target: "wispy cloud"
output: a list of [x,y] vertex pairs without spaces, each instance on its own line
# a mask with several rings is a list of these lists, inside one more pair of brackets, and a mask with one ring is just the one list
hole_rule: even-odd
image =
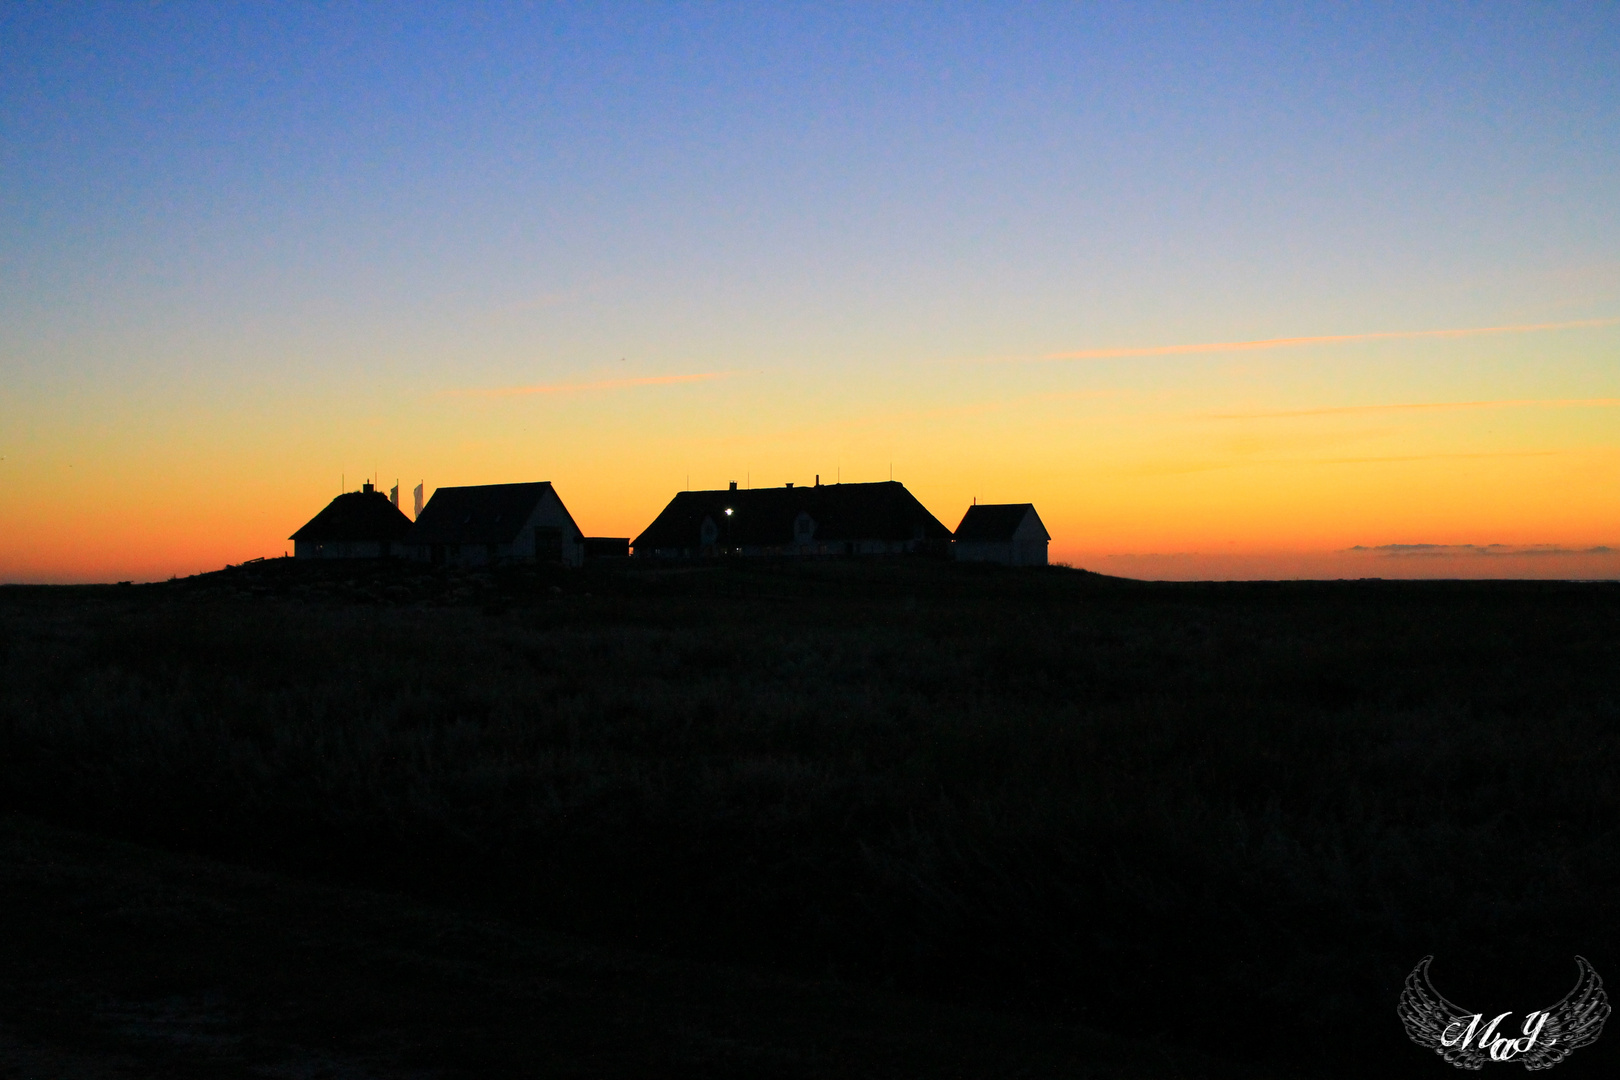
[[1545,457],[1563,455],[1567,451],[1557,450],[1541,451],[1514,451],[1467,453],[1442,453],[1400,456],[1377,456],[1322,459],[1303,462],[1307,464],[1330,465],[1396,463],[1438,460],[1466,460]]
[[1045,354],[1040,359],[1050,361],[1170,356],[1174,355],[1240,352],[1318,345],[1330,345],[1383,340],[1438,338],[1457,338],[1600,327],[1620,324],[1620,317],[1557,323],[1525,324],[1490,327],[1314,336],[1145,347],[1089,349]]
[[1415,544],[1388,544],[1373,546],[1357,545],[1345,550],[1349,552],[1374,555],[1389,558],[1448,558],[1461,556],[1493,558],[1497,557],[1602,556],[1620,553],[1620,549],[1602,545],[1583,548],[1570,548],[1557,545],[1509,545],[1497,544],[1479,545],[1471,544],[1453,545],[1419,543]]
[[1340,415],[1354,415],[1412,411],[1450,411],[1515,408],[1599,408],[1620,406],[1620,398],[1591,398],[1587,399],[1511,399],[1456,402],[1408,403],[1320,408],[1314,409],[1201,414],[1205,419],[1228,420],[1279,419]]
[[607,391],[649,386],[656,386],[704,382],[728,377],[731,372],[696,373],[614,379],[591,382],[547,384],[498,388],[455,390],[448,393],[461,396],[504,397],[538,395],[557,395],[596,391]]
[[1439,460],[1513,459],[1558,456],[1566,454],[1562,449],[1541,451],[1516,451],[1323,458],[1302,455],[1286,457],[1248,455],[1239,451],[1219,459],[1181,460],[1145,463],[1134,467],[1123,467],[1116,470],[1116,475],[1138,477],[1178,475],[1222,470],[1274,466],[1297,467],[1399,464]]

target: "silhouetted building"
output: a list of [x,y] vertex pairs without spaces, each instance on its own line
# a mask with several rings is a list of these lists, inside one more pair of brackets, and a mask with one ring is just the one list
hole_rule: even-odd
[[375,558],[403,555],[402,542],[412,527],[411,521],[383,494],[367,481],[361,491],[340,494],[324,509],[289,538],[294,541],[295,558]]
[[690,558],[726,555],[759,556],[875,555],[947,551],[951,532],[898,482],[888,482],[738,490],[734,482],[728,490],[680,492],[633,543],[635,557]]
[[584,548],[581,532],[549,482],[437,488],[403,541],[413,558],[438,564],[481,565],[512,561],[536,561],[578,566],[583,562]]
[[986,504],[971,506],[953,536],[953,554],[958,561],[995,562],[1015,566],[1047,566],[1050,536],[1032,504]]

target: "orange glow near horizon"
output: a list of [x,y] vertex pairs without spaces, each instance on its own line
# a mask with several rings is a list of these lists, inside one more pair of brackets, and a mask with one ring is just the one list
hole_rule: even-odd
[[[1507,335],[1457,340],[1360,340],[1328,351],[1358,350],[1350,367],[1315,356],[1307,368],[1265,350],[1239,368],[1222,358],[1171,357],[1143,367],[1126,358],[1087,366],[966,367],[918,358],[858,385],[724,356],[714,371],[687,375],[594,372],[509,392],[445,392],[419,380],[367,393],[175,395],[120,387],[42,403],[29,439],[0,459],[10,489],[0,512],[0,578],[7,582],[155,580],[290,551],[289,536],[339,492],[374,473],[383,491],[398,481],[407,513],[411,487],[551,480],[587,535],[635,536],[682,487],[884,480],[893,474],[951,529],[972,502],[1034,502],[1053,536],[1051,559],[1104,573],[1148,577],[1620,577],[1620,449],[1615,436],[1620,384],[1605,374],[1584,380],[1601,394],[1567,394],[1572,383],[1517,376],[1530,356],[1611,371],[1620,331],[1592,327],[1579,335]],[[1466,398],[1443,396],[1460,365],[1506,373],[1469,381],[1515,392]],[[1164,363],[1180,365],[1170,383],[1160,375]]]

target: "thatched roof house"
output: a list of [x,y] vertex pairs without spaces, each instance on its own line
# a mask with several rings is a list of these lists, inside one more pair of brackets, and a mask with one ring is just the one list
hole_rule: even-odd
[[901,483],[890,482],[738,490],[734,483],[726,490],[688,491],[676,495],[648,528],[632,542],[635,557],[691,558],[730,554],[748,556],[869,555],[945,551],[951,533]]
[[401,542],[412,527],[410,519],[387,497],[367,482],[360,491],[340,494],[324,509],[289,538],[294,541],[296,558],[374,558],[402,555]]

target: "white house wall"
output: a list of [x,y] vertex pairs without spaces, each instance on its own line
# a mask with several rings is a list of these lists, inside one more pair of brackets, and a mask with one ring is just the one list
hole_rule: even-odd
[[1012,538],[1013,542],[1038,542],[1043,544],[1049,541],[1049,537],[1036,512],[1028,511],[1019,526],[1014,532]]
[[956,560],[966,562],[993,562],[1010,564],[1012,560],[1012,543],[1004,541],[956,541],[953,545],[953,553]]
[[1012,566],[1043,566],[1048,564],[1048,553],[1049,535],[1035,512],[1031,510],[1025,516],[1018,529],[1014,531],[1012,547]]
[[583,536],[569,513],[553,489],[548,488],[526,522],[514,546],[517,556],[533,559],[535,555],[535,528],[555,528],[560,530],[562,541],[562,556],[565,565],[576,567],[581,566],[584,560]]
[[[382,545],[375,541],[322,541],[294,540],[294,557],[300,559],[323,559],[378,558],[383,555]],[[394,544],[390,546],[392,554],[398,554],[404,551],[403,545]]]
[[1012,566],[1044,566],[1048,564],[1048,542],[1044,539],[1036,538],[1024,540],[1015,540],[1012,545]]

